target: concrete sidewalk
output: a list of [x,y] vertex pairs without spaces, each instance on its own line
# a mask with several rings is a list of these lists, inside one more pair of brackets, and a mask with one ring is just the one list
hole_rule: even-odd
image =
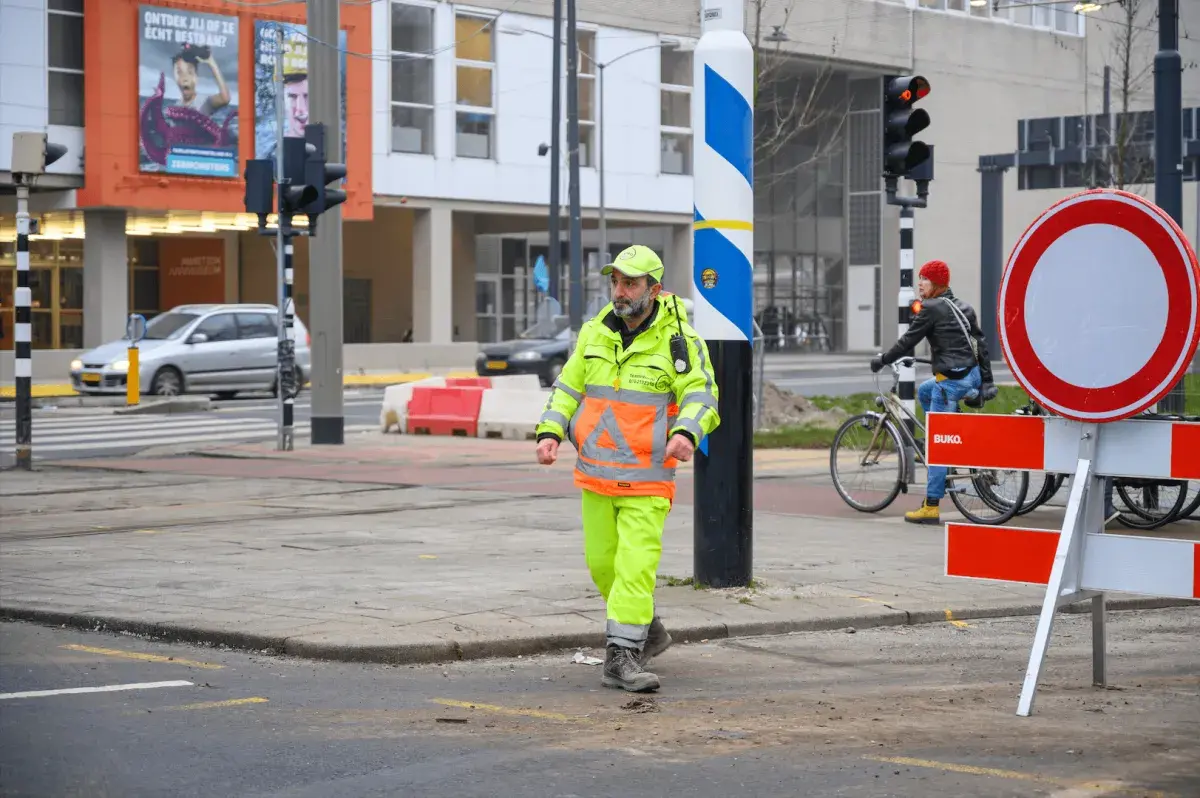
[[[396,435],[345,447],[301,447],[289,454],[238,446],[237,456],[133,458],[6,474],[0,481],[0,615],[322,658],[400,663],[511,655],[602,645],[604,610],[583,563],[578,499],[567,464],[548,470],[529,464],[531,448],[521,442],[415,438]],[[747,589],[698,589],[689,583],[692,570],[692,507],[686,503],[687,472],[665,536],[657,603],[667,625],[679,641],[808,630],[945,622],[1038,612],[1042,589],[945,578],[942,530],[903,524],[901,501],[884,516],[824,515],[818,463],[811,453],[777,453],[756,484],[755,586]],[[1189,602],[1113,596],[1112,607],[1171,606]]]

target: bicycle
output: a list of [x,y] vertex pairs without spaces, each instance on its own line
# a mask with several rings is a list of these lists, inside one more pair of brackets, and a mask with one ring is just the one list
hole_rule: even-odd
[[[880,412],[867,411],[848,418],[836,432],[831,448],[830,469],[835,489],[849,506],[862,512],[879,512],[891,504],[901,492],[907,493],[918,465],[925,466],[924,425],[902,405],[897,393],[900,363],[908,366],[914,363],[931,364],[929,360],[906,356],[892,365],[893,383],[891,390],[885,393],[879,385],[879,376],[875,376],[877,395],[875,402]],[[984,469],[951,467],[947,471],[947,494],[960,513],[972,523],[993,525],[1008,522],[1023,506],[1029,483],[1029,473],[1013,469]],[[842,469],[856,464],[869,473],[881,473],[890,467],[879,465],[890,453],[895,455],[897,469],[894,477],[884,476],[884,489],[872,492],[883,496],[873,503],[852,497],[842,477]],[[997,490],[1002,478],[1011,474],[1017,483],[1011,496],[1004,496]],[[869,440],[865,447],[857,447],[851,439],[858,430],[869,431]],[[967,503],[974,495],[995,515],[985,515]],[[908,422],[921,433],[920,439],[910,431]]]

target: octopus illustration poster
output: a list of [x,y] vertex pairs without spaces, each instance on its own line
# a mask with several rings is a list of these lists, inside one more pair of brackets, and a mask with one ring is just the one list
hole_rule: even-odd
[[[308,37],[306,25],[274,21],[258,20],[255,24],[255,159],[274,158],[278,136],[276,122],[274,77],[279,29],[283,30],[283,76],[285,100],[284,111],[284,136],[303,138],[305,125],[309,124],[308,52],[313,47],[327,46]],[[346,62],[347,40],[346,30],[341,30],[338,42],[341,75],[340,106],[342,152],[339,160],[327,155],[328,160],[345,162],[346,124]]]
[[143,5],[139,6],[139,162],[141,171],[234,178],[238,176],[238,17]]

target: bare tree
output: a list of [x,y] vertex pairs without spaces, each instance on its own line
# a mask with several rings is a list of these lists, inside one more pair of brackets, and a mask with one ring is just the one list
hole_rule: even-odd
[[1152,21],[1154,0],[1118,0],[1112,19],[1113,39],[1103,65],[1110,76],[1111,90],[1115,95],[1115,107],[1108,123],[1107,156],[1099,163],[1094,183],[1125,190],[1144,185],[1152,180],[1154,173],[1152,128],[1145,121],[1153,118],[1152,112],[1130,110],[1139,105],[1139,97],[1144,97],[1153,74],[1153,60],[1156,47],[1153,28],[1146,23]]
[[849,97],[830,97],[829,92],[835,71],[831,62],[836,50],[836,36],[831,44],[829,56],[815,62],[804,60],[783,50],[784,32],[798,0],[750,0],[753,21],[752,44],[755,55],[755,182],[757,188],[766,188],[828,155],[842,145],[841,135],[849,110]]

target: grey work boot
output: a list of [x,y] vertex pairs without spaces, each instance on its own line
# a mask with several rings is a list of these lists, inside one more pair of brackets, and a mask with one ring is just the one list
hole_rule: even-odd
[[657,690],[660,686],[659,678],[654,674],[644,670],[638,660],[639,654],[638,650],[609,645],[606,652],[606,660],[603,666],[602,684],[607,687],[623,689],[630,692],[649,692]]
[[661,654],[671,646],[673,642],[672,638],[659,617],[655,616],[649,626],[648,633],[639,661],[644,666],[653,658]]

